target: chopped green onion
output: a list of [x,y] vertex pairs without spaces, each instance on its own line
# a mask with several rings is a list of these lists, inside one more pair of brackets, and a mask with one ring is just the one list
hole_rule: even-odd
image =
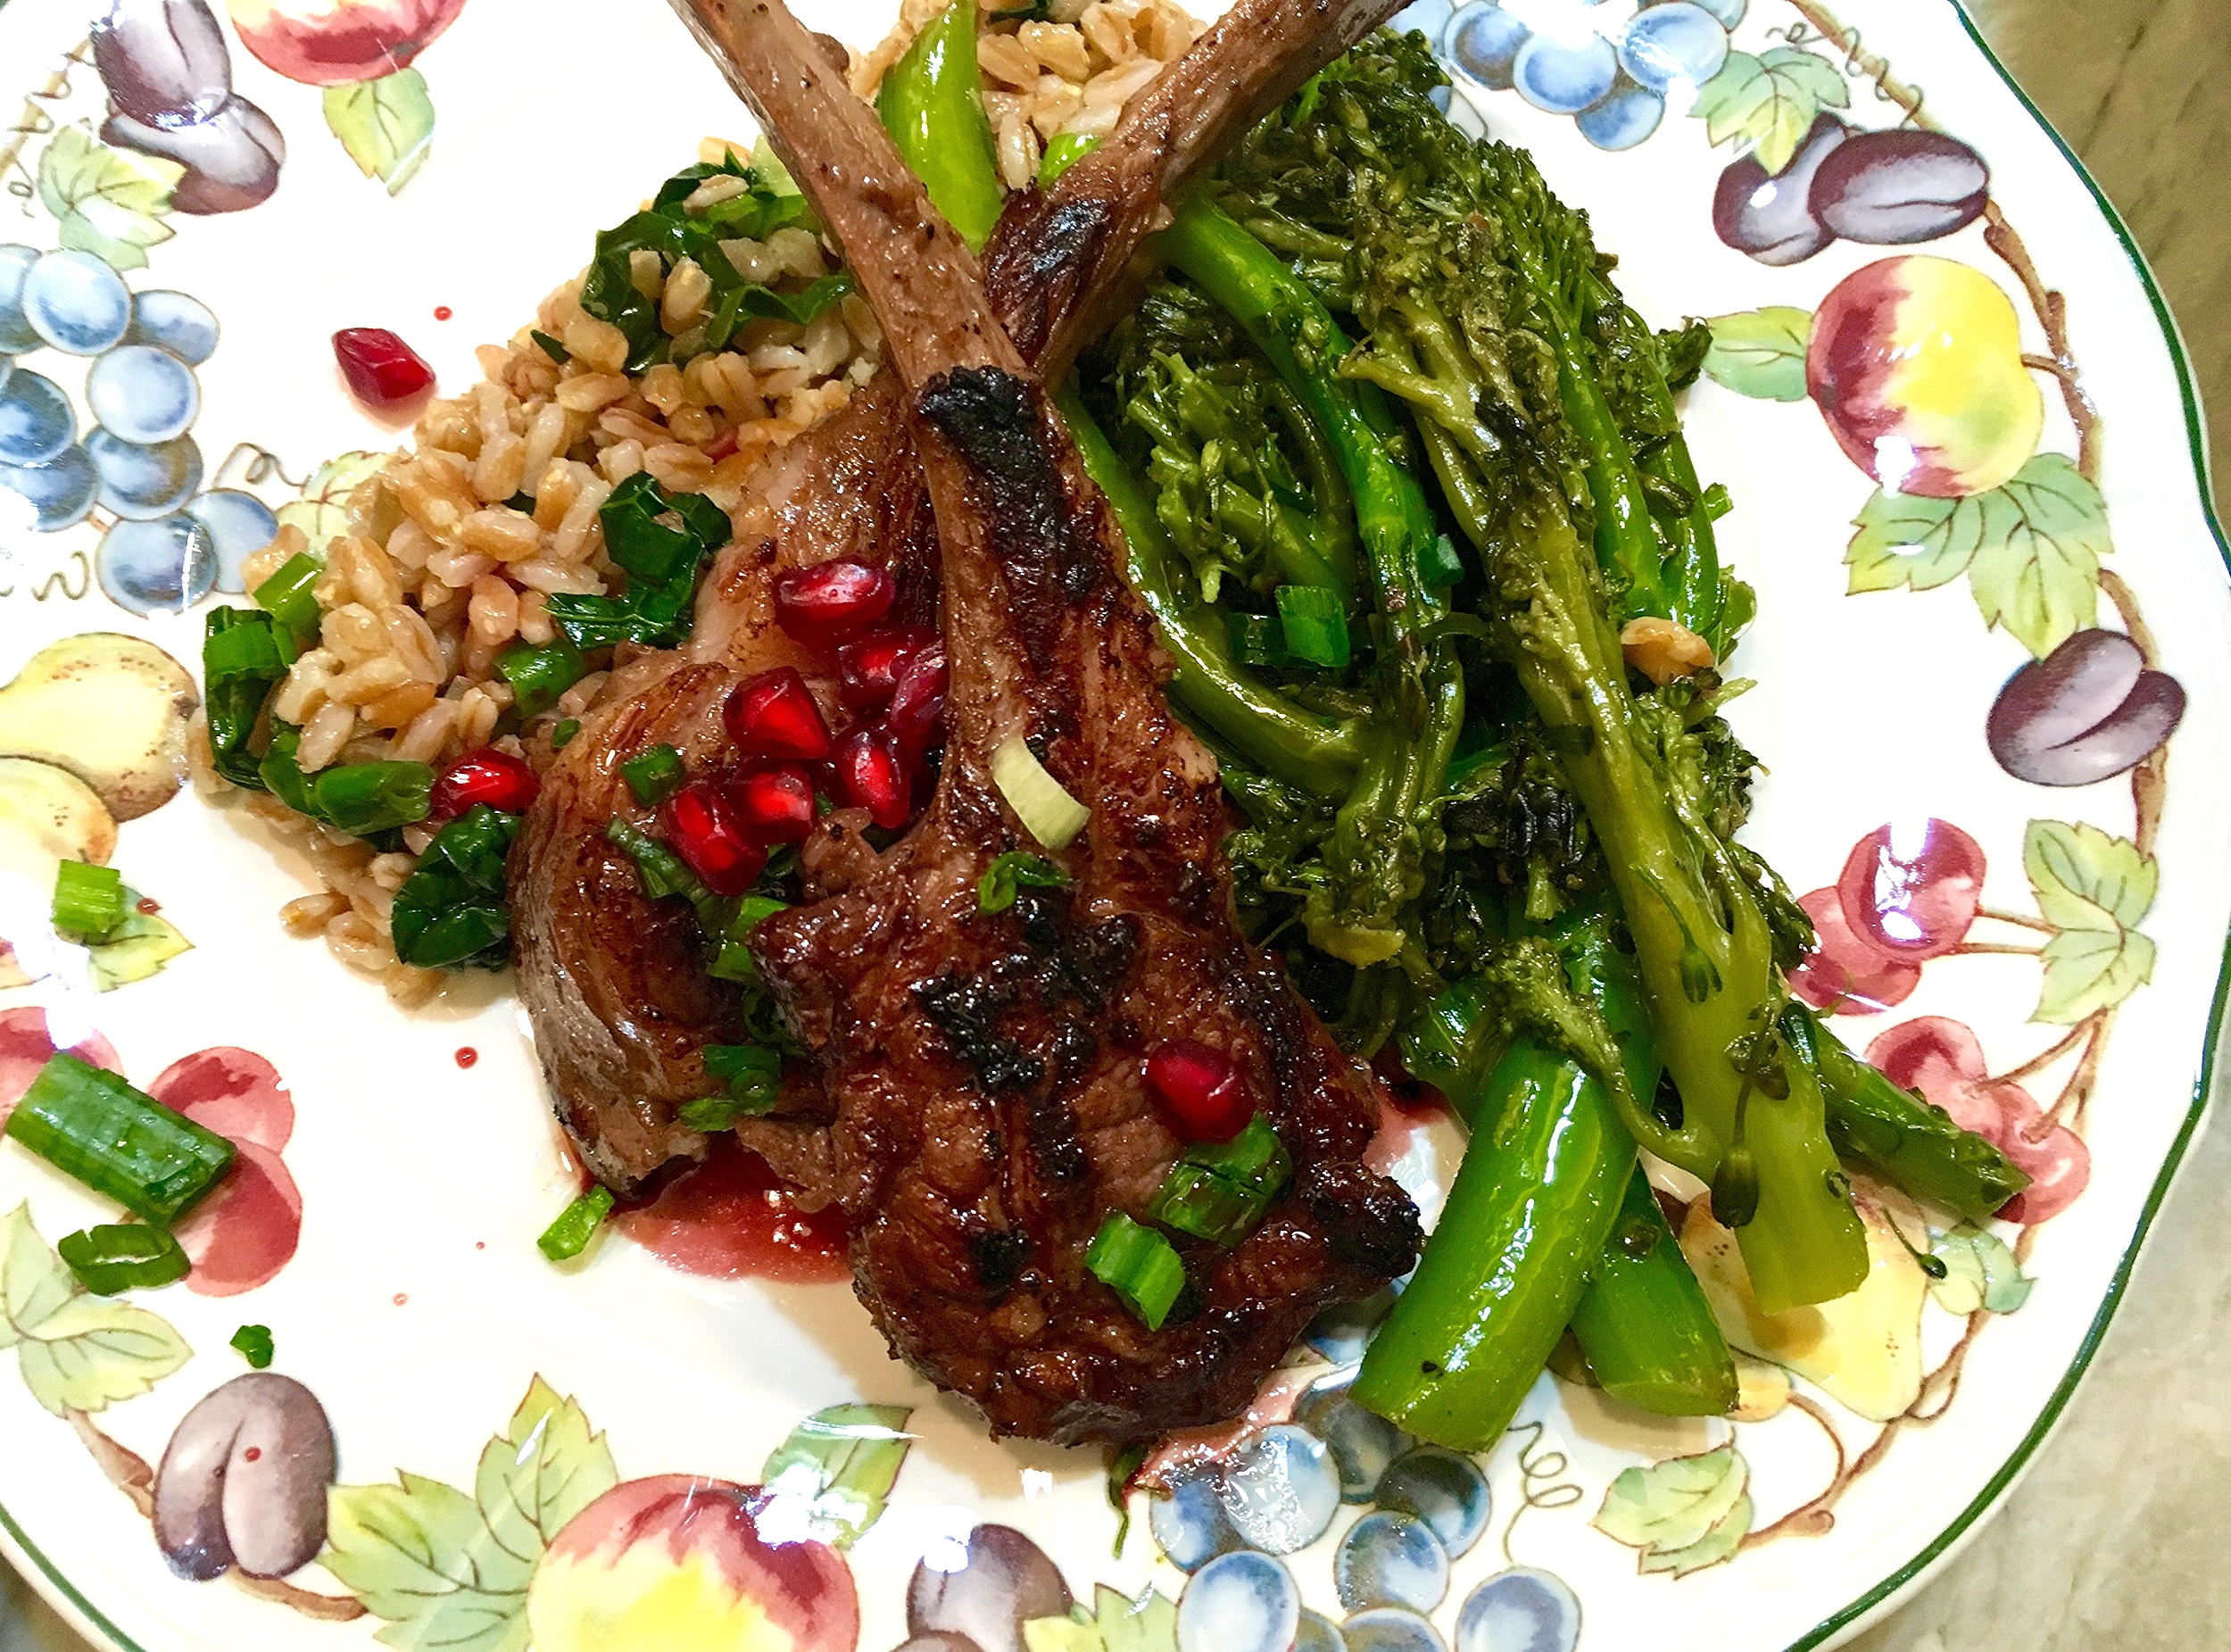
[[988,914],[1002,913],[1014,906],[1020,886],[1055,888],[1066,886],[1068,880],[1058,868],[1039,856],[1024,851],[1007,851],[995,856],[978,883],[979,911]]
[[1242,664],[1257,668],[1293,664],[1294,657],[1285,646],[1283,628],[1278,618],[1271,616],[1228,611],[1225,619],[1234,658]]
[[494,666],[513,690],[514,704],[521,717],[535,717],[556,703],[560,697],[586,674],[586,666],[575,644],[563,635],[539,648],[522,643],[512,644],[495,658]]
[[229,1346],[238,1352],[251,1367],[257,1370],[266,1370],[272,1364],[275,1353],[275,1341],[269,1327],[260,1324],[244,1324],[237,1329],[229,1341]]
[[1234,1244],[1252,1230],[1290,1175],[1291,1158],[1268,1118],[1259,1113],[1230,1142],[1195,1144],[1172,1168],[1157,1193],[1149,1213],[1166,1226],[1225,1245]]
[[611,1191],[601,1185],[591,1188],[571,1203],[538,1239],[538,1249],[553,1263],[569,1260],[582,1255],[598,1232],[615,1202]]
[[317,819],[317,805],[311,793],[310,778],[303,774],[295,757],[301,739],[301,727],[274,719],[270,726],[270,743],[257,767],[257,776],[263,788],[294,812]]
[[322,770],[308,782],[316,816],[342,831],[361,837],[423,820],[429,811],[429,795],[435,777],[433,768],[423,763],[391,760],[336,767]]
[[638,801],[647,807],[655,807],[681,788],[686,778],[680,752],[671,745],[660,743],[623,761],[619,766],[621,775]]
[[57,1242],[56,1253],[89,1292],[107,1298],[132,1289],[153,1289],[173,1283],[191,1271],[190,1260],[167,1227],[137,1224],[104,1224],[68,1234]]
[[63,1051],[50,1058],[7,1119],[4,1132],[73,1178],[122,1204],[152,1224],[168,1226],[190,1209],[231,1170],[236,1154],[232,1143],[137,1091],[121,1078]]
[[1141,1225],[1119,1210],[1109,1215],[1087,1251],[1087,1269],[1116,1293],[1149,1330],[1159,1330],[1186,1284],[1183,1264],[1167,1240],[1157,1231]]
[[1099,145],[1099,138],[1087,134],[1065,132],[1057,134],[1047,144],[1036,179],[1039,188],[1048,188],[1071,166]]
[[653,900],[681,893],[695,901],[707,894],[702,885],[684,862],[668,847],[624,819],[616,817],[607,825],[605,837],[624,851],[634,861],[644,894]]
[[1452,537],[1443,532],[1430,543],[1420,546],[1417,558],[1421,582],[1430,587],[1444,587],[1455,585],[1463,577],[1464,566]]
[[1046,769],[1021,735],[1009,735],[994,751],[991,766],[993,781],[1026,830],[1044,847],[1058,851],[1074,840],[1090,818],[1090,809],[1070,794]]
[[1338,592],[1324,586],[1284,585],[1278,587],[1274,594],[1286,647],[1295,658],[1322,667],[1342,668],[1350,661],[1350,643],[1344,608]]
[[778,1080],[781,1065],[779,1052],[757,1045],[708,1045],[701,1053],[709,1075],[733,1085],[740,1083]]
[[209,612],[203,645],[204,702],[213,767],[227,779],[247,789],[264,789],[258,771],[259,759],[247,750],[268,697],[285,675],[294,652],[291,637],[276,628],[272,615],[261,610],[219,606]]
[[1183,1156],[1184,1161],[1202,1167],[1236,1184],[1268,1198],[1279,1191],[1290,1174],[1291,1161],[1284,1144],[1266,1116],[1258,1112],[1237,1135],[1223,1143],[1204,1142],[1192,1145]]
[[319,562],[304,552],[293,556],[253,592],[253,600],[291,634],[299,644],[319,635],[322,621],[313,589],[325,570]]
[[478,803],[445,826],[422,853],[418,866],[396,892],[391,912],[392,937],[399,959],[416,967],[500,967],[508,955],[507,857],[520,819]]
[[55,930],[91,938],[104,936],[122,920],[125,909],[125,890],[120,873],[111,868],[65,859],[59,862],[52,901],[52,922]]
[[708,1132],[729,1128],[738,1117],[762,1115],[772,1110],[780,1096],[782,1058],[779,1051],[761,1045],[709,1045],[702,1052],[708,1075],[727,1085],[727,1094],[693,1100],[680,1108],[681,1121],[693,1128]]
[[560,720],[552,729],[550,736],[552,751],[563,750],[579,733],[582,726],[579,718],[568,718]]
[[733,917],[718,929],[709,929],[709,933],[717,935],[719,942],[717,956],[709,972],[716,978],[740,984],[758,984],[759,977],[757,965],[745,942],[750,933],[761,921],[775,913],[788,909],[786,903],[765,896],[747,895],[742,899]]
[[569,361],[571,357],[569,349],[554,336],[537,329],[530,329],[530,337],[553,362],[561,365]]

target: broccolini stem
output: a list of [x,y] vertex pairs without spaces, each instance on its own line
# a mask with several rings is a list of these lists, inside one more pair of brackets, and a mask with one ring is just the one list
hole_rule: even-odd
[[1574,1311],[1571,1326],[1597,1381],[1614,1398],[1648,1411],[1665,1415],[1723,1415],[1734,1407],[1738,1381],[1727,1344],[1699,1284],[1671,1231],[1645,1171],[1638,1166],[1631,1175],[1598,1269]]

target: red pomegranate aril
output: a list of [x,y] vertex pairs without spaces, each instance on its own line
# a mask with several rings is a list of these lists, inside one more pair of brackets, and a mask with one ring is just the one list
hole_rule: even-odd
[[505,814],[523,814],[531,807],[539,791],[539,779],[525,760],[487,746],[463,754],[438,776],[429,793],[428,818],[435,823],[448,820],[482,804]]
[[1248,1125],[1256,1111],[1234,1062],[1228,1056],[1194,1040],[1181,1038],[1165,1042],[1155,1049],[1145,1063],[1145,1081],[1150,1095],[1174,1133],[1187,1141],[1228,1141]]
[[914,758],[942,743],[942,725],[950,674],[941,640],[924,647],[908,661],[895,687],[887,718],[904,753]]
[[375,410],[388,411],[405,405],[432,388],[435,377],[429,364],[396,334],[386,328],[353,328],[338,330],[331,337],[337,362],[354,396]]
[[790,764],[759,769],[742,775],[731,784],[728,793],[742,820],[743,830],[758,843],[802,842],[810,834],[816,818],[813,780],[804,767]]
[[825,757],[832,749],[832,737],[809,687],[798,669],[785,666],[752,678],[732,692],[723,710],[727,732],[743,755],[812,761]]
[[878,624],[889,611],[896,596],[895,581],[886,569],[848,559],[833,559],[782,574],[773,584],[777,621],[785,632],[802,641],[822,644],[854,635]]
[[839,648],[837,654],[841,701],[852,710],[875,710],[889,702],[909,662],[934,639],[934,633],[922,627],[893,627],[873,632]]
[[875,826],[892,830],[904,826],[912,814],[913,779],[893,734],[888,727],[879,726],[858,728],[847,735],[837,750],[835,766],[839,783],[847,803],[867,809]]
[[719,788],[703,780],[690,784],[665,801],[659,809],[659,818],[668,843],[712,893],[734,896],[749,889],[767,863],[768,851],[748,836],[735,807]]

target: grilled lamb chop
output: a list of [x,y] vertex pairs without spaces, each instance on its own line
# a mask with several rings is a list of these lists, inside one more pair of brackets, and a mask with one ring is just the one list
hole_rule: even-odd
[[[826,1135],[834,1191],[850,1220],[855,1287],[900,1357],[979,1405],[996,1432],[1058,1440],[1137,1440],[1237,1413],[1319,1308],[1374,1290],[1414,1260],[1420,1225],[1408,1197],[1362,1162],[1379,1116],[1375,1094],[1272,962],[1239,932],[1222,845],[1229,823],[1213,759],[1167,708],[1150,618],[1121,579],[1122,538],[1048,400],[985,296],[975,259],[936,214],[865,105],[849,94],[779,0],[693,0],[742,90],[848,257],[879,319],[913,409],[941,546],[943,617],[951,673],[944,760],[932,804],[911,832],[841,895],[764,920],[751,940],[763,977],[814,1058],[835,1118]],[[1113,1212],[1144,1215],[1182,1148],[1146,1093],[1144,1058],[1177,1038],[1223,1051],[1292,1158],[1292,1179],[1256,1227],[1232,1247],[1180,1238],[1187,1289],[1170,1321],[1151,1331],[1088,1270],[1087,1250]],[[1026,892],[1007,913],[981,912],[978,884],[995,855],[1037,846],[992,778],[995,755],[1023,745],[1091,812],[1081,835],[1054,853],[1066,886]]]
[[[511,859],[511,892],[519,987],[559,1117],[596,1178],[625,1197],[643,1192],[668,1166],[704,1157],[706,1139],[677,1120],[677,1108],[712,1091],[698,1051],[737,1037],[735,993],[705,976],[695,932],[685,913],[643,897],[630,859],[603,835],[614,816],[647,824],[617,770],[621,758],[661,739],[678,747],[695,773],[720,760],[719,707],[735,684],[781,664],[817,674],[769,621],[765,595],[772,575],[834,556],[930,568],[936,555],[927,499],[896,381],[883,374],[848,407],[790,444],[757,484],[771,504],[771,524],[724,553],[701,594],[690,643],[636,660],[616,678],[550,772]],[[1061,376],[1071,351],[1124,279],[1143,237],[1157,225],[1162,195],[1214,162],[1240,132],[1393,12],[1399,0],[1242,0],[1131,104],[1116,134],[1047,190],[1016,196],[986,252],[985,278],[998,312],[1031,361],[1049,354]],[[781,1166],[799,1152],[817,1163],[817,1148],[772,1125],[753,1128],[751,1143]],[[685,15],[717,58],[725,50],[700,20]],[[838,843],[813,846],[837,862]]]

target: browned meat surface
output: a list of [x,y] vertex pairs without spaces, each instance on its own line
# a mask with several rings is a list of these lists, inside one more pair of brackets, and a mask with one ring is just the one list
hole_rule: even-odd
[[[1361,1162],[1377,1120],[1376,1097],[1277,969],[1239,933],[1222,843],[1229,826],[1213,759],[1167,708],[1150,620],[1120,578],[1122,540],[1047,400],[984,296],[975,259],[935,215],[868,112],[821,63],[806,32],[775,0],[697,0],[701,19],[874,303],[914,410],[940,537],[950,686],[944,765],[925,817],[851,889],[760,924],[751,941],[763,975],[814,1057],[835,1116],[824,1168],[851,1224],[855,1285],[898,1355],[981,1407],[997,1432],[1063,1440],[1139,1440],[1238,1412],[1316,1310],[1376,1288],[1413,1261],[1419,1221],[1406,1196]],[[1142,1215],[1181,1149],[1144,1092],[1143,1058],[1179,1035],[1229,1054],[1294,1159],[1291,1186],[1235,1249],[1182,1239],[1189,1290],[1168,1324],[1151,1332],[1085,1268],[1086,1249],[1111,1211]],[[994,751],[1021,739],[1091,815],[1081,835],[1053,856],[1069,882],[993,917],[978,911],[977,884],[993,855],[1033,843],[991,778]]]

